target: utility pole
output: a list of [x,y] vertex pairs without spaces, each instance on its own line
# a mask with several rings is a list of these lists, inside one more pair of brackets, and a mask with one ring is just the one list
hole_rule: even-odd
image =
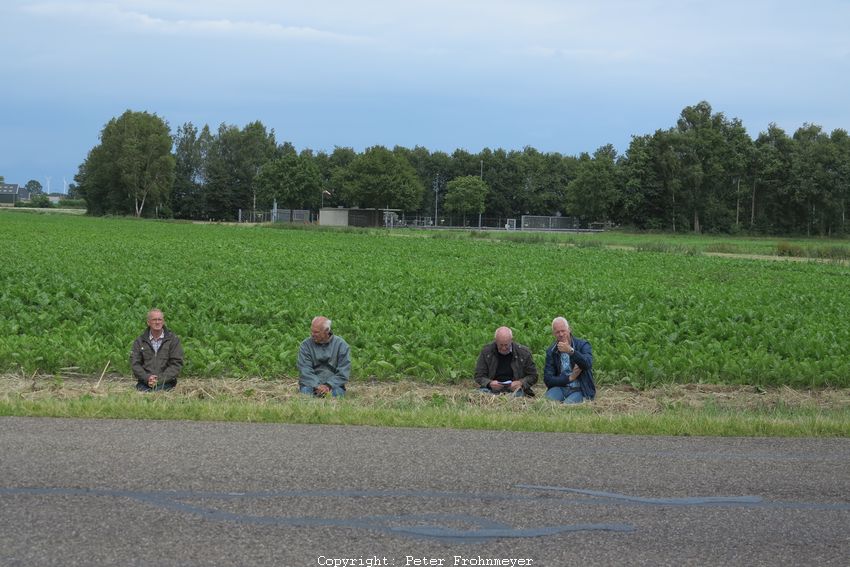
[[435,194],[435,200],[434,221],[434,226],[436,227],[438,223],[438,200],[439,178],[439,173],[437,173],[434,180],[433,185],[434,190]]
[[[481,159],[480,162],[480,179],[483,183],[483,159]],[[481,212],[479,212],[478,219],[478,228],[480,229],[482,225],[482,216]]]

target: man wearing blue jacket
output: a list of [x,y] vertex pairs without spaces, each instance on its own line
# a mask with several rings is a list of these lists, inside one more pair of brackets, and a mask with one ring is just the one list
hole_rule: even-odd
[[546,397],[553,400],[570,404],[591,400],[595,397],[596,390],[592,372],[592,349],[589,342],[572,336],[570,325],[564,317],[556,317],[552,323],[552,332],[556,342],[546,350],[546,356],[544,374],[544,382],[547,387]]

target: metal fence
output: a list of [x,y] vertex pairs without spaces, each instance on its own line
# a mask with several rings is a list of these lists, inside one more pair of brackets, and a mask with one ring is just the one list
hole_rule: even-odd
[[573,217],[553,216],[522,215],[520,225],[522,230],[576,230],[580,228],[579,220]]
[[[499,216],[457,215],[440,215],[435,225],[433,217],[429,216],[401,216],[399,226],[431,228],[457,228],[498,230],[555,231],[573,231],[588,230],[587,226],[583,228],[576,217],[552,216],[521,215],[520,218]],[[595,227],[591,226],[590,229],[599,229],[602,227]]]
[[290,209],[279,209],[268,211],[245,211],[239,208],[238,215],[238,222],[261,223],[293,223],[306,224],[313,221],[313,215],[310,210]]
[[516,219],[502,216],[454,215],[441,215],[435,220],[432,216],[422,215],[401,215],[399,219],[399,226],[417,227],[426,228],[448,228],[489,229],[505,229],[510,225],[516,225]]
[[[378,218],[360,218],[367,213],[374,213],[374,211],[360,211],[350,210],[349,215],[349,226],[383,226],[389,228],[442,228],[495,230],[552,231],[599,231],[607,228],[598,223],[593,223],[588,227],[582,227],[578,219],[574,217],[558,216],[521,215],[519,219],[515,217],[467,215],[441,215],[436,219],[428,215],[411,215],[389,211],[384,211]],[[240,209],[238,218],[240,222],[273,223],[290,223],[307,224],[318,221],[318,215],[309,210],[291,209],[280,209],[269,211],[244,211]]]

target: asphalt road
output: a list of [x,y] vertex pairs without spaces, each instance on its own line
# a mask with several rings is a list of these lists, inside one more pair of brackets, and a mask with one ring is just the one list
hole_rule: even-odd
[[0,418],[0,566],[102,565],[139,566],[271,565],[275,566],[468,565],[850,565],[850,439],[782,439],[686,438],[220,423]]

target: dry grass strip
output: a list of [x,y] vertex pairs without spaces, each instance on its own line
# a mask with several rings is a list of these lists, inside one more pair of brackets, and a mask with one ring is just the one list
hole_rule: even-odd
[[[734,410],[762,410],[774,408],[843,409],[850,408],[850,389],[795,389],[785,386],[769,388],[704,384],[669,384],[642,391],[626,385],[600,385],[596,399],[591,405],[593,413],[613,415],[628,413],[660,413],[668,409],[713,407]],[[366,406],[380,406],[400,400],[425,405],[438,400],[450,406],[466,404],[479,408],[497,411],[519,411],[542,398],[545,388],[538,385],[536,398],[515,399],[508,396],[495,396],[479,393],[472,383],[460,385],[433,385],[410,381],[396,382],[362,382],[355,380],[350,384],[348,398]],[[134,379],[115,374],[85,375],[68,370],[58,375],[0,374],[0,400],[23,399],[29,400],[95,398],[134,391]],[[286,401],[299,397],[296,378],[263,379],[181,378],[176,388],[165,395],[187,399],[256,401],[260,403]]]

